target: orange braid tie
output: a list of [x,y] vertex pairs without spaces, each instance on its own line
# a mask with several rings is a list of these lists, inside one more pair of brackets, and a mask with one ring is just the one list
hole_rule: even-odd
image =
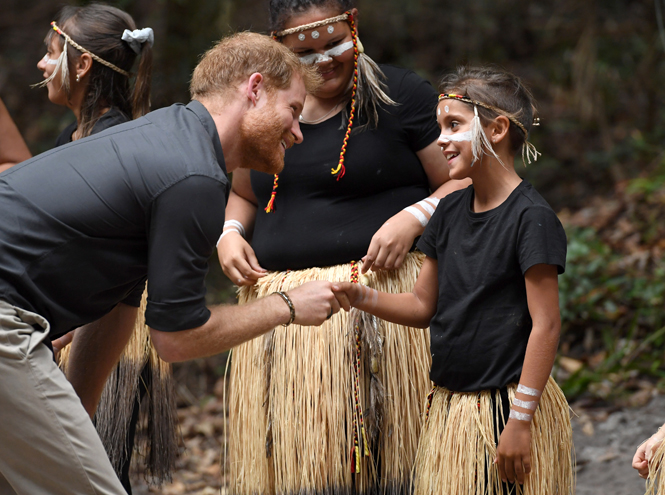
[[337,175],[338,182],[345,174],[345,168],[344,163],[347,146],[354,120],[356,103],[356,95],[358,79],[358,59],[359,53],[357,45],[357,36],[354,18],[352,14],[349,13],[348,20],[350,24],[352,33],[352,37],[354,48],[354,67],[353,82],[351,100],[351,108],[349,114],[349,121],[343,142],[338,165],[337,168],[331,170],[332,175]]
[[274,204],[276,193],[276,192],[278,185],[278,176],[276,173],[274,176],[273,190],[272,188],[271,196],[265,208],[265,213],[270,213],[274,211]]

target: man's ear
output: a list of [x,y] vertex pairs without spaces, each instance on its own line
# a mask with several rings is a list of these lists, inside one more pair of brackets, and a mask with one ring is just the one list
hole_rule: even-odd
[[255,107],[258,103],[258,101],[265,92],[265,81],[262,75],[258,72],[252,74],[249,78],[246,87],[246,96],[252,103]]
[[92,66],[93,61],[91,56],[86,53],[82,53],[75,65],[75,77],[78,76],[81,80],[88,74]]

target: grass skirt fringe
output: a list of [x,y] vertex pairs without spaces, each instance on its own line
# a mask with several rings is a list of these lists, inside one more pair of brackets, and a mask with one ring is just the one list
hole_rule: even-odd
[[649,475],[646,484],[646,495],[665,495],[665,441],[663,441],[649,463]]
[[[500,394],[494,390],[469,393],[455,393],[441,387],[435,387],[428,416],[422,433],[414,468],[413,495],[437,494],[456,495],[504,495],[498,469],[494,463],[499,428],[508,418],[503,418],[503,405]],[[573,447],[569,408],[563,393],[554,380],[550,377],[532,421],[531,431],[532,437],[531,450],[532,470],[523,486],[516,485],[512,493],[528,495],[568,495],[574,493]],[[508,396],[511,404],[515,396],[516,384],[508,385]]]
[[[367,452],[360,434],[360,462],[357,467],[350,454],[354,443],[354,426],[362,420],[354,402],[356,343],[352,313],[341,311],[319,327],[280,327],[233,350],[231,368],[231,386],[229,410],[229,445],[230,493],[247,495],[292,494],[407,493],[421,425],[420,411],[423,398],[431,387],[428,375],[430,364],[429,330],[409,328],[366,317],[372,329],[361,330],[358,394],[364,418]],[[352,264],[268,274],[256,286],[240,290],[240,303],[266,296],[277,290],[288,290],[311,280],[350,281]],[[420,254],[409,254],[402,268],[396,272],[370,273],[364,281],[371,287],[392,293],[409,291],[413,288],[424,257]],[[366,336],[373,329],[375,337]]]
[[[152,346],[149,329],[145,323],[145,313],[148,291],[144,291],[134,330],[118,364],[111,373],[103,391],[95,417],[95,425],[112,464],[118,474],[129,457],[131,448],[136,446],[145,466],[145,474],[150,484],[160,484],[171,479],[178,452],[178,423],[171,365],[161,360]],[[128,445],[129,431],[135,407],[139,407],[141,382],[147,397],[140,401],[140,410],[134,445]],[[60,352],[59,364],[66,375],[70,349],[69,345]]]

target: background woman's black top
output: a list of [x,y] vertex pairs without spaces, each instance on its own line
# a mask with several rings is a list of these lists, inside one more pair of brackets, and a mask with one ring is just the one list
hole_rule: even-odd
[[271,214],[264,211],[272,190],[273,176],[251,171],[252,188],[258,200],[258,208],[252,244],[261,265],[270,270],[298,269],[339,264],[359,259],[366,254],[371,238],[384,222],[404,208],[426,197],[429,192],[427,177],[416,153],[433,142],[440,135],[435,116],[437,94],[430,84],[411,71],[390,66],[381,66],[387,78],[388,93],[399,105],[379,108],[379,128],[351,134],[345,159],[346,175],[338,181],[330,172],[337,166],[346,127],[338,115],[316,125],[301,124],[304,142],[286,151],[284,171],[280,174],[274,210]]
[[[101,116],[94,125],[90,135],[93,135],[113,126],[127,122],[132,119],[115,107],[111,107],[108,111]],[[77,128],[77,122],[75,121],[65,128],[56,139],[56,147],[72,142],[72,136]]]

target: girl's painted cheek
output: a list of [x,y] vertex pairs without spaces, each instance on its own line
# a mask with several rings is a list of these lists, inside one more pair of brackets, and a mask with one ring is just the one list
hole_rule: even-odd
[[452,134],[446,134],[442,133],[439,138],[439,141],[444,143],[455,142],[470,142],[472,138],[472,134],[470,130],[465,132],[458,133]]

